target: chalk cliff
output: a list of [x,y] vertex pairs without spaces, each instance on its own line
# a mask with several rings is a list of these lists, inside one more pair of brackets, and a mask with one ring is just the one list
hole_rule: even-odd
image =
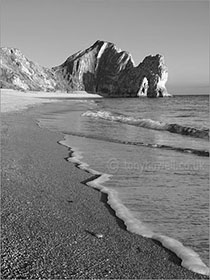
[[53,91],[56,86],[56,81],[53,72],[49,69],[42,67],[35,63],[27,59],[18,49],[14,48],[1,48],[0,51],[1,64],[0,75],[0,88],[10,88],[19,90],[23,90],[27,91],[28,90]]
[[157,97],[168,96],[165,85],[167,81],[168,74],[166,65],[165,65],[163,56],[159,55],[153,56],[148,56],[137,66],[135,66],[131,55],[125,51],[118,49],[113,43],[102,41],[96,41],[92,46],[85,50],[77,52],[71,56],[61,65],[48,69],[30,61],[17,49],[11,48],[1,48],[1,61],[0,86],[24,90],[35,90],[54,91],[58,90],[72,92],[70,91],[84,90],[93,93],[98,93],[105,96],[116,97],[134,97],[138,96]]

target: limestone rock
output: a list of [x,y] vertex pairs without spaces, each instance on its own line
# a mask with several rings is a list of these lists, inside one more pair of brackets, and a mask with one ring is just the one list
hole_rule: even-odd
[[92,46],[85,50],[77,52],[71,56],[62,64],[50,69],[42,67],[26,58],[18,49],[10,48],[0,48],[1,60],[0,87],[12,88],[22,90],[30,90],[53,91],[57,90],[71,92],[71,91],[84,90],[88,92],[95,93],[110,97],[134,97],[138,96],[159,97],[168,96],[165,85],[167,81],[168,74],[166,65],[165,65],[163,56],[159,55],[153,56],[148,56],[137,66],[135,66],[131,55],[125,51],[118,49],[113,43],[102,41],[96,41]]
[[155,56],[148,56],[144,59],[142,63],[140,63],[138,67],[137,66],[139,72],[144,76],[144,78],[142,82],[146,85],[147,89],[147,96],[150,97],[159,97],[168,96],[168,94],[165,85],[167,81],[168,77],[168,71],[166,65],[165,65],[163,56],[162,56],[158,54]]
[[51,70],[44,67],[42,67],[35,63],[27,59],[18,49],[14,48],[1,48],[0,51],[1,62],[0,77],[0,88],[9,88],[26,91],[30,90],[49,91],[54,91],[57,83],[55,79],[54,74]]
[[138,96],[159,97],[168,96],[168,94],[165,86],[168,76],[167,68],[164,62],[163,56],[159,55],[146,57],[137,67],[135,66],[131,55],[127,52],[117,49],[115,45],[109,42],[100,41],[96,41],[91,47],[83,51],[81,51],[71,56],[61,65],[53,68],[57,79],[65,81],[67,85],[67,90],[86,90],[86,91],[112,97],[134,97]]

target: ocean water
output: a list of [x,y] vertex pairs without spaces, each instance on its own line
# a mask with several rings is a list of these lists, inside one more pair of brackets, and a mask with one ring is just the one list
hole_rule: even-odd
[[209,123],[209,96],[199,96],[176,96],[172,98],[150,99],[145,98],[123,99],[101,99],[77,101],[67,100],[58,104],[55,110],[42,116],[39,122],[42,127],[62,132],[65,138],[60,143],[72,149],[70,160],[81,164],[81,168],[87,169],[96,174],[104,174],[89,186],[97,187],[108,194],[110,204],[115,210],[118,216],[124,220],[128,230],[159,240],[167,247],[176,252],[183,259],[183,265],[194,271],[202,272],[203,266],[209,264]]

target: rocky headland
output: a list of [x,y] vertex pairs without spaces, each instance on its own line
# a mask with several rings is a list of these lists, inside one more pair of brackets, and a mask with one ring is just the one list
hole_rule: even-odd
[[0,87],[26,91],[65,91],[67,92],[84,90],[91,93],[95,93],[109,97],[134,97],[138,96],[157,97],[170,96],[165,86],[168,76],[168,71],[163,56],[158,54],[154,56],[147,56],[139,65],[135,66],[131,54],[125,51],[118,49],[113,43],[102,41],[96,41],[93,45],[84,51],[80,51],[68,57],[65,62],[58,66],[50,68],[43,67],[27,59],[17,48],[0,48],[1,61],[0,80]]

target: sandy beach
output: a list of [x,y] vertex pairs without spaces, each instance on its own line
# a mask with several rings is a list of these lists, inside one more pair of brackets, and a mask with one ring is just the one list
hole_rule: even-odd
[[1,112],[5,112],[18,111],[25,109],[29,107],[33,107],[34,105],[52,102],[56,102],[61,101],[64,99],[80,99],[99,98],[103,98],[99,95],[95,94],[90,94],[84,91],[80,91],[76,93],[71,93],[49,92],[24,92],[7,89],[1,89]]
[[[1,195],[2,202],[1,233],[2,242],[1,259],[2,279],[210,279],[206,276],[191,272],[181,266],[181,260],[173,253],[162,246],[159,242],[133,234],[127,231],[123,222],[115,216],[115,212],[106,204],[107,196],[85,184],[94,176],[80,169],[65,159],[69,156],[70,151],[65,147],[57,143],[64,138],[61,134],[40,128],[35,122],[43,112],[49,112],[56,106],[56,102],[61,102],[63,98],[70,98],[70,94],[32,93],[23,93],[11,91],[1,91],[2,132],[1,143],[2,166]],[[71,98],[91,98],[100,96],[91,96],[81,91],[80,95],[72,94]]]

